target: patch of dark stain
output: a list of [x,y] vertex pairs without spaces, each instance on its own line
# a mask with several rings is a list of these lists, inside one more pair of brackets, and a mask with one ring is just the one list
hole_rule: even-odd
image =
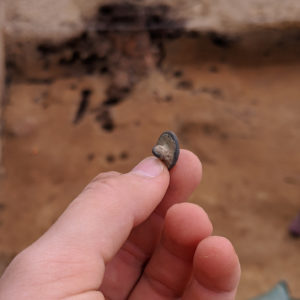
[[227,61],[227,57],[225,55],[221,55],[223,56],[220,56],[219,60],[221,63],[225,63]]
[[88,36],[89,36],[87,31],[83,31],[79,36],[75,37],[72,38],[62,45],[64,49],[65,48],[69,48],[74,49],[74,47],[78,46],[79,44],[82,45],[88,40]]
[[17,70],[17,66],[15,62],[13,60],[9,59],[7,59],[5,65],[6,69],[8,69]]
[[74,50],[70,58],[64,57],[60,58],[58,63],[61,65],[71,65],[78,61],[80,58],[80,52],[76,50]]
[[210,65],[209,71],[213,73],[218,73],[219,72],[219,68],[217,66],[213,65],[211,67]]
[[283,39],[281,39],[277,41],[275,45],[275,46],[280,47],[284,46],[285,42]]
[[44,84],[48,85],[53,83],[54,81],[54,79],[52,78],[28,78],[28,80],[27,81],[32,84]]
[[219,135],[222,140],[224,140],[224,141],[229,139],[229,137],[228,133],[224,132],[220,132],[220,134]]
[[44,103],[49,95],[49,92],[47,91],[43,91],[39,96],[33,99],[34,102],[37,103]]
[[217,132],[218,131],[218,127],[214,124],[209,123],[206,123],[202,124],[202,131],[207,135],[211,135]]
[[108,154],[106,157],[106,161],[109,163],[111,163],[115,162],[115,156],[112,154]]
[[129,155],[128,152],[124,151],[122,151],[119,156],[119,157],[121,160],[125,160],[128,159]]
[[185,32],[181,29],[177,29],[175,30],[171,30],[167,32],[165,37],[170,40],[179,39],[184,33]]
[[79,39],[79,40],[83,41],[86,41],[88,38],[88,32],[87,31],[83,31],[80,36]]
[[72,83],[70,86],[71,91],[72,90],[76,90],[77,88],[77,84]]
[[144,30],[153,31],[162,31],[166,30],[172,33],[176,29],[184,27],[179,25],[181,21],[175,21],[170,18],[170,6],[164,5],[141,6],[128,3],[122,3],[120,4],[106,4],[99,7],[98,12],[99,17],[97,27],[99,32],[104,31],[146,31]]
[[183,73],[181,70],[177,70],[173,73],[174,77],[178,78],[182,77]]
[[183,80],[179,82],[178,81],[177,88],[180,89],[185,90],[189,90],[193,88],[193,82],[189,80]]
[[298,239],[300,236],[300,234],[297,233],[293,231],[290,231],[289,233],[291,237],[291,238],[296,239]]
[[107,5],[104,5],[100,7],[99,7],[98,11],[99,15],[103,16],[112,15],[114,11],[114,5],[109,4],[105,4]]
[[88,153],[87,156],[87,160],[90,161],[94,160],[95,156],[95,154],[93,153]]
[[[120,4],[107,4],[99,7],[98,11],[99,17],[99,24],[98,29],[106,31],[107,30],[119,30],[130,29],[128,28],[134,29],[134,25],[138,25],[141,18],[141,7],[139,6],[128,3],[122,3]],[[113,27],[108,28],[111,24]]]
[[5,85],[8,86],[9,86],[12,81],[12,76],[8,74],[6,74],[5,79]]
[[169,94],[170,95],[166,95],[165,98],[166,103],[167,102],[171,102],[173,100],[173,96]]
[[155,29],[161,28],[162,25],[164,20],[163,19],[162,15],[157,14],[153,14],[148,16],[146,22],[146,27],[152,30]]
[[194,39],[201,37],[202,35],[200,32],[192,30],[191,30],[187,32],[187,37],[192,38],[196,38]]
[[223,93],[221,89],[219,88],[215,88],[205,87],[200,90],[204,93],[207,93],[211,95],[213,96],[211,97],[217,98],[221,98],[223,97]]
[[233,42],[233,40],[227,36],[225,35],[213,32],[209,34],[209,37],[212,43],[216,46],[222,48],[227,48],[232,46]]
[[46,71],[49,70],[50,66],[50,61],[48,59],[44,59],[43,65],[43,69]]
[[37,48],[37,50],[41,55],[46,56],[50,54],[53,54],[57,52],[58,50],[58,49],[55,45],[47,44],[40,44]]
[[42,103],[43,110],[44,109],[45,110],[49,107],[49,103],[45,101]]
[[103,102],[104,105],[109,106],[113,106],[119,104],[122,100],[122,98],[118,97],[111,97],[107,99]]
[[109,110],[103,109],[104,110],[100,110],[100,111],[96,116],[96,121],[97,121],[101,124],[101,128],[106,131],[111,132],[114,130],[115,126],[114,122],[110,113]]
[[108,88],[106,92],[107,96],[106,100],[103,103],[104,106],[113,106],[118,104],[122,102],[129,93],[130,93],[132,84],[129,82],[126,84],[115,82]]
[[262,56],[265,57],[269,57],[271,54],[271,50],[265,50],[264,52],[263,50]]
[[88,56],[82,59],[81,58],[82,63],[86,66],[88,70],[92,70],[95,69],[96,64],[100,59],[100,57],[95,53],[90,53]]
[[[120,4],[106,4],[98,7],[98,15],[89,21],[89,27],[94,30],[86,30],[77,36],[59,44],[52,45],[48,43],[41,43],[37,48],[48,68],[51,62],[58,64],[61,68],[65,67],[69,70],[70,65],[79,73],[83,71],[89,74],[96,72],[110,76],[111,81],[106,92],[106,98],[99,106],[99,111],[95,119],[100,122],[103,129],[111,132],[115,126],[108,109],[110,106],[117,105],[125,99],[140,79],[147,75],[149,70],[155,66],[160,68],[166,56],[165,39],[179,38],[184,27],[184,20],[174,20],[171,14],[171,8],[167,5],[151,5],[147,6],[125,2]],[[82,97],[75,117],[73,122],[76,123],[80,121],[88,105],[88,95],[87,98]],[[171,95],[167,95],[164,101],[172,101]],[[124,84],[119,78],[125,78],[129,79]],[[186,88],[183,83],[182,89]]]
[[3,136],[4,136],[8,138],[12,139],[17,137],[16,133],[6,128],[5,127],[2,131]]
[[134,123],[135,126],[138,127],[142,124],[141,123],[139,120],[136,120]]
[[170,8],[166,5],[159,5],[157,6],[149,7],[147,11],[146,12],[146,28],[150,30],[154,30],[170,28],[171,22],[172,21],[165,17],[168,15]]
[[6,208],[6,204],[2,203],[0,203],[0,211],[4,211]]
[[284,178],[284,182],[291,185],[296,185],[298,184],[298,180],[294,177],[290,176],[288,176]]
[[101,75],[102,74],[106,74],[109,73],[109,68],[106,66],[102,66],[99,71]]
[[166,51],[163,40],[162,41],[163,36],[162,38],[155,41],[155,39],[153,39],[153,43],[155,43],[158,50],[158,53],[156,66],[159,68],[161,68],[162,64],[166,57]]
[[201,125],[201,129],[204,134],[208,136],[214,136],[218,137],[222,140],[224,141],[228,140],[229,136],[226,132],[222,131],[216,124],[210,123],[204,123],[202,124]]
[[87,109],[89,104],[90,98],[92,91],[89,89],[83,89],[81,93],[81,99],[79,103],[77,111],[74,118],[73,123],[76,124],[82,119]]

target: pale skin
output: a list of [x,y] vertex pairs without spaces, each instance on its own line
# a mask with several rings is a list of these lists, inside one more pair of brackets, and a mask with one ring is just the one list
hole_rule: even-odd
[[234,300],[240,277],[240,267],[238,258],[232,245],[225,237],[212,236],[212,225],[205,211],[199,206],[186,202],[201,180],[202,172],[201,164],[197,157],[188,151],[182,149],[176,166],[169,172],[162,162],[153,157],[144,160],[129,173],[121,174],[115,172],[103,173],[97,176],[69,206],[56,222],[43,236],[22,252],[12,261],[0,280],[0,300],[46,299],[85,300],[118,300],[127,299],[160,300],[171,299],[194,300]]

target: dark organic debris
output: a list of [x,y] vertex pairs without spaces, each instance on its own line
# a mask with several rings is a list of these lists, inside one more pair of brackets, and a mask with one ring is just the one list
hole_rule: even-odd
[[122,99],[119,97],[111,97],[109,98],[104,101],[104,105],[111,106],[115,105],[121,102]]
[[218,73],[219,71],[218,67],[214,65],[212,65],[209,69],[210,72],[214,73]]
[[112,154],[108,154],[106,157],[106,161],[110,163],[113,163],[115,160],[115,156]]
[[52,83],[53,83],[54,79],[52,78],[29,78],[27,79],[29,83],[36,84],[44,84],[48,85]]
[[[125,100],[138,82],[148,74],[149,70],[161,66],[166,55],[165,40],[181,37],[185,23],[181,20],[176,20],[172,17],[171,8],[167,5],[150,5],[146,6],[124,2],[122,3],[106,4],[98,6],[98,15],[87,22],[87,28],[77,36],[59,44],[52,44],[48,42],[41,43],[37,48],[40,58],[47,66],[48,71],[60,66],[63,76],[67,76],[70,71],[74,74],[91,74],[96,73],[111,77],[106,93],[106,97],[99,104],[96,119],[105,131],[110,132],[114,130],[115,126],[110,113],[109,108],[118,104]],[[90,94],[82,94],[74,120],[74,124],[78,123],[82,118],[89,104]],[[190,87],[189,83],[183,83],[180,88],[186,89]],[[167,95],[164,100],[171,101],[173,96]],[[179,72],[175,77],[181,77]]]
[[223,93],[221,89],[220,88],[210,87],[204,87],[200,90],[204,93],[210,94],[212,97],[217,98],[221,98],[223,97]]
[[73,51],[71,55],[69,56],[71,57],[61,57],[59,60],[59,64],[62,65],[71,65],[73,64],[80,59],[80,52],[78,50],[74,50],[76,51]]
[[128,159],[129,155],[128,152],[124,151],[122,151],[119,156],[119,157],[121,160],[125,160]]
[[193,87],[193,82],[189,80],[183,80],[179,82],[178,81],[177,87],[178,89],[187,90],[192,89]]
[[82,119],[86,111],[89,104],[90,97],[92,92],[91,91],[90,89],[83,89],[81,93],[81,99],[79,103],[77,111],[74,118],[73,123],[76,124]]
[[101,109],[96,116],[96,121],[97,121],[101,124],[101,128],[105,130],[106,131],[110,132],[114,130],[115,126],[115,125],[109,110],[105,109]]
[[220,34],[213,32],[209,34],[209,36],[213,44],[218,47],[223,48],[227,48],[233,45],[233,40],[229,37],[225,35]]
[[171,102],[173,100],[173,96],[169,94],[170,95],[166,95],[165,98],[166,103],[167,102]]
[[71,91],[72,90],[76,90],[77,89],[77,85],[74,83],[73,82],[70,86]]
[[87,160],[90,161],[94,160],[95,156],[95,154],[94,153],[91,153],[87,154]]
[[0,203],[0,211],[2,211],[6,209],[6,204],[2,203]]
[[98,32],[105,31],[135,31],[133,32],[142,31],[164,31],[167,33],[172,33],[176,30],[179,30],[183,28],[182,21],[172,19],[170,15],[170,7],[164,4],[160,5],[144,6],[136,5],[124,2],[126,3],[112,4],[106,4],[99,7],[98,12],[98,19],[96,25],[95,23]]
[[173,73],[174,77],[178,78],[182,77],[183,73],[181,70],[177,70]]
[[56,46],[48,44],[42,44],[38,46],[37,49],[41,54],[41,55],[46,56],[50,54],[56,53],[57,51],[57,50]]

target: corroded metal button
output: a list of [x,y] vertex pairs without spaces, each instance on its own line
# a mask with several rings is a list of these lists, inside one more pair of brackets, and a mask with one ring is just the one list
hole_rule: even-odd
[[169,170],[175,165],[178,159],[180,150],[178,140],[176,136],[173,132],[169,131],[165,131],[167,132],[162,133],[158,140],[156,145],[153,147],[152,152],[153,154],[164,162]]

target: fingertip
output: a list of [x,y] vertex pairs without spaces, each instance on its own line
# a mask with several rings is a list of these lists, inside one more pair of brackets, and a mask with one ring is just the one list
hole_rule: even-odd
[[171,181],[175,182],[179,179],[185,178],[189,180],[185,180],[189,183],[191,189],[192,189],[196,188],[199,184],[202,178],[202,164],[199,158],[192,152],[188,150],[182,149],[181,148],[179,158],[177,163],[174,167],[170,172],[171,176]]
[[194,259],[194,276],[200,284],[211,290],[222,292],[231,292],[237,288],[240,277],[240,265],[238,257],[233,246],[229,240],[223,237],[211,236],[201,241],[196,249]]
[[199,206],[195,204],[189,203],[181,203],[173,205],[167,212],[165,223],[165,233],[176,243],[184,245],[191,245],[195,244],[195,246],[203,239],[209,236],[212,232],[212,225],[206,212]]

